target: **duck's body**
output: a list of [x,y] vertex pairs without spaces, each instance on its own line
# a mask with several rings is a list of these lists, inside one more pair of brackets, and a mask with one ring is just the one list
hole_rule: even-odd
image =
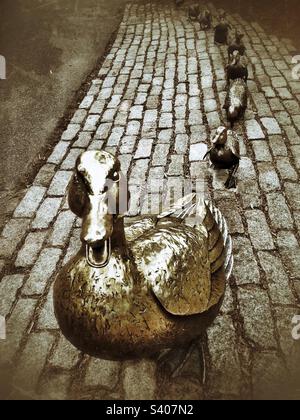
[[236,188],[235,174],[238,169],[240,161],[240,153],[239,138],[235,132],[224,127],[220,127],[217,131],[215,138],[213,139],[211,148],[207,151],[207,156],[209,155],[210,160],[213,166],[217,169],[226,169],[230,170],[229,178],[225,184],[226,188]]
[[238,157],[236,152],[234,152],[231,144],[226,144],[226,146],[218,148],[219,147],[214,147],[210,152],[210,159],[212,163],[216,169],[230,169],[234,166],[239,163],[240,158]]
[[239,32],[236,32],[234,41],[231,44],[228,48],[228,57],[229,61],[232,60],[235,52],[238,52],[240,56],[244,56],[246,51],[246,48],[242,40],[244,36],[244,34],[240,34]]
[[246,62],[241,62],[241,58],[240,54],[236,51],[233,57],[232,61],[226,68],[226,74],[227,84],[229,85],[230,81],[234,80],[241,79],[246,83],[247,83],[249,75],[249,74]]
[[245,55],[246,49],[245,45],[241,42],[236,42],[232,44],[228,47],[228,59],[230,60],[233,56],[234,52],[238,51],[240,55],[243,56]]
[[[61,328],[66,337],[78,348],[90,355],[109,358],[127,358],[153,353],[188,342],[204,331],[213,319],[216,308],[209,313],[210,307],[220,303],[225,287],[225,274],[220,272],[211,278],[211,265],[209,261],[207,239],[204,231],[183,226],[175,220],[168,220],[168,227],[159,227],[154,221],[149,219],[149,229],[136,239],[128,242],[130,259],[124,259],[119,249],[113,249],[109,265],[101,270],[90,267],[86,260],[84,249],[66,266],[56,281],[55,288],[55,306]],[[212,281],[216,283],[215,300],[211,296]],[[128,229],[129,237],[138,224]],[[222,254],[223,242],[217,253]],[[218,263],[224,264],[224,259]]]
[[232,128],[233,128],[235,122],[244,116],[248,103],[248,93],[247,86],[244,80],[240,79],[236,79],[231,82],[229,87],[225,101],[224,108],[227,114],[227,118]]
[[226,21],[226,13],[222,13],[219,18],[220,22],[219,23],[215,28],[214,39],[215,44],[226,45],[228,44],[229,32],[231,28],[231,25],[227,22]]
[[215,28],[215,33],[214,40],[216,44],[226,45],[228,43],[229,29],[230,29],[228,24],[224,23],[219,23]]
[[[79,252],[61,272],[55,282],[54,292],[55,312],[60,326],[64,334],[76,347],[92,356],[110,358],[129,358],[152,354],[190,341],[201,334],[208,326],[216,314],[223,297],[226,283],[232,267],[231,242],[224,219],[218,210],[204,204],[200,206],[193,195],[186,198],[178,214],[178,206],[173,207],[163,215],[139,219],[124,230],[123,218],[118,218],[114,226],[114,232],[110,238],[111,244],[111,252],[103,251],[101,247],[89,248],[85,243]],[[182,214],[197,215],[192,225],[184,222]],[[97,251],[105,263],[98,267],[90,262],[98,260]]]

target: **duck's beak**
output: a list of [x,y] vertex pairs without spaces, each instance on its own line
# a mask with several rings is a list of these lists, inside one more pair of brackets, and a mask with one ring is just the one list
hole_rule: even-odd
[[111,238],[106,239],[101,246],[96,247],[86,244],[86,258],[89,265],[94,268],[103,268],[107,266],[110,260],[111,254]]
[[224,144],[224,137],[226,137],[226,127],[224,127],[224,128],[217,131],[215,135],[215,136],[212,141],[213,145],[219,145]]
[[220,135],[218,132],[213,139],[212,142],[213,145],[217,145],[219,143]]
[[88,212],[83,219],[82,234],[82,241],[85,245],[86,249],[86,256],[88,264],[92,267],[97,268],[102,268],[108,265],[111,255],[111,238],[113,231],[113,215],[109,215],[107,200],[105,194],[98,196],[89,196],[89,207]]

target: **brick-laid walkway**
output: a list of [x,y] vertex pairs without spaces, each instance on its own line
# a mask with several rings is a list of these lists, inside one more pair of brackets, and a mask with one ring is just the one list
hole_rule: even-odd
[[[78,352],[61,336],[53,313],[52,298],[52,284],[59,269],[79,248],[80,225],[67,208],[65,196],[76,158],[85,149],[101,148],[118,154],[124,171],[133,183],[164,177],[169,179],[198,178],[207,168],[202,161],[212,131],[225,119],[222,110],[224,96],[224,69],[227,51],[214,45],[212,32],[201,32],[197,24],[189,22],[185,10],[156,4],[128,6],[115,41],[98,75],[62,137],[0,236],[0,314],[7,317],[7,341],[0,341],[0,362],[11,361],[5,370],[14,384],[10,397],[55,398],[123,398],[132,399],[155,398],[245,398],[281,395],[299,374],[300,344],[292,339],[292,317],[300,311],[300,249],[299,245],[300,205],[299,173],[300,169],[300,83],[291,77],[291,55],[294,49],[290,42],[267,35],[259,25],[247,22],[236,15],[228,17],[231,23],[245,33],[249,62],[251,99],[245,122],[238,125],[243,158],[240,170],[238,191],[223,191],[224,174],[213,174],[210,182],[213,198],[227,217],[234,240],[235,258],[234,271],[220,315],[208,331],[205,346],[205,356],[208,368],[206,386],[201,385],[201,360],[197,347],[192,351],[186,364],[172,375],[158,368],[155,360],[119,363],[92,359]],[[136,194],[131,213],[139,212],[141,204]]]

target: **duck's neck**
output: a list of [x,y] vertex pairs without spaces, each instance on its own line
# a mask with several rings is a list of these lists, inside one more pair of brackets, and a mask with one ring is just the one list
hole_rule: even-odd
[[125,234],[124,223],[124,218],[122,217],[118,217],[115,221],[114,226],[113,233],[111,237],[112,250],[119,250],[119,252],[125,257],[129,256],[128,255],[128,247]]

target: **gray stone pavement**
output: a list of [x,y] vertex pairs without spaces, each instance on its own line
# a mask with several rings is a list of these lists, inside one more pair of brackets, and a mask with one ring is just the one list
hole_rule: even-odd
[[[52,153],[0,235],[0,314],[7,318],[7,341],[0,341],[0,360],[12,386],[9,397],[71,399],[147,399],[156,398],[169,399],[256,398],[286,396],[299,397],[300,343],[292,339],[292,318],[300,312],[300,249],[299,245],[300,205],[299,171],[300,167],[300,83],[292,78],[292,54],[295,49],[288,40],[280,40],[265,33],[259,25],[244,21],[239,15],[229,16],[230,23],[245,33],[250,72],[249,86],[251,98],[245,121],[237,125],[243,157],[239,174],[238,191],[224,191],[223,184],[226,174],[209,172],[208,181],[212,197],[226,216],[234,239],[235,267],[220,314],[205,336],[204,349],[207,371],[205,386],[201,381],[202,361],[197,344],[190,350],[186,363],[175,371],[160,368],[156,360],[127,361],[123,363],[93,359],[77,351],[61,335],[53,313],[52,284],[59,269],[79,248],[80,224],[68,209],[65,198],[76,157],[85,149],[104,149],[118,155],[132,188],[146,180],[164,179],[175,181],[200,178],[207,172],[207,165],[202,161],[211,134],[225,118],[222,110],[226,48],[214,46],[212,32],[202,32],[197,25],[187,20],[186,10],[157,4],[128,6],[114,43],[90,89]],[[136,190],[131,210],[132,215],[139,213],[143,204]],[[162,190],[158,184],[158,200]],[[217,11],[210,5],[215,16]]]

